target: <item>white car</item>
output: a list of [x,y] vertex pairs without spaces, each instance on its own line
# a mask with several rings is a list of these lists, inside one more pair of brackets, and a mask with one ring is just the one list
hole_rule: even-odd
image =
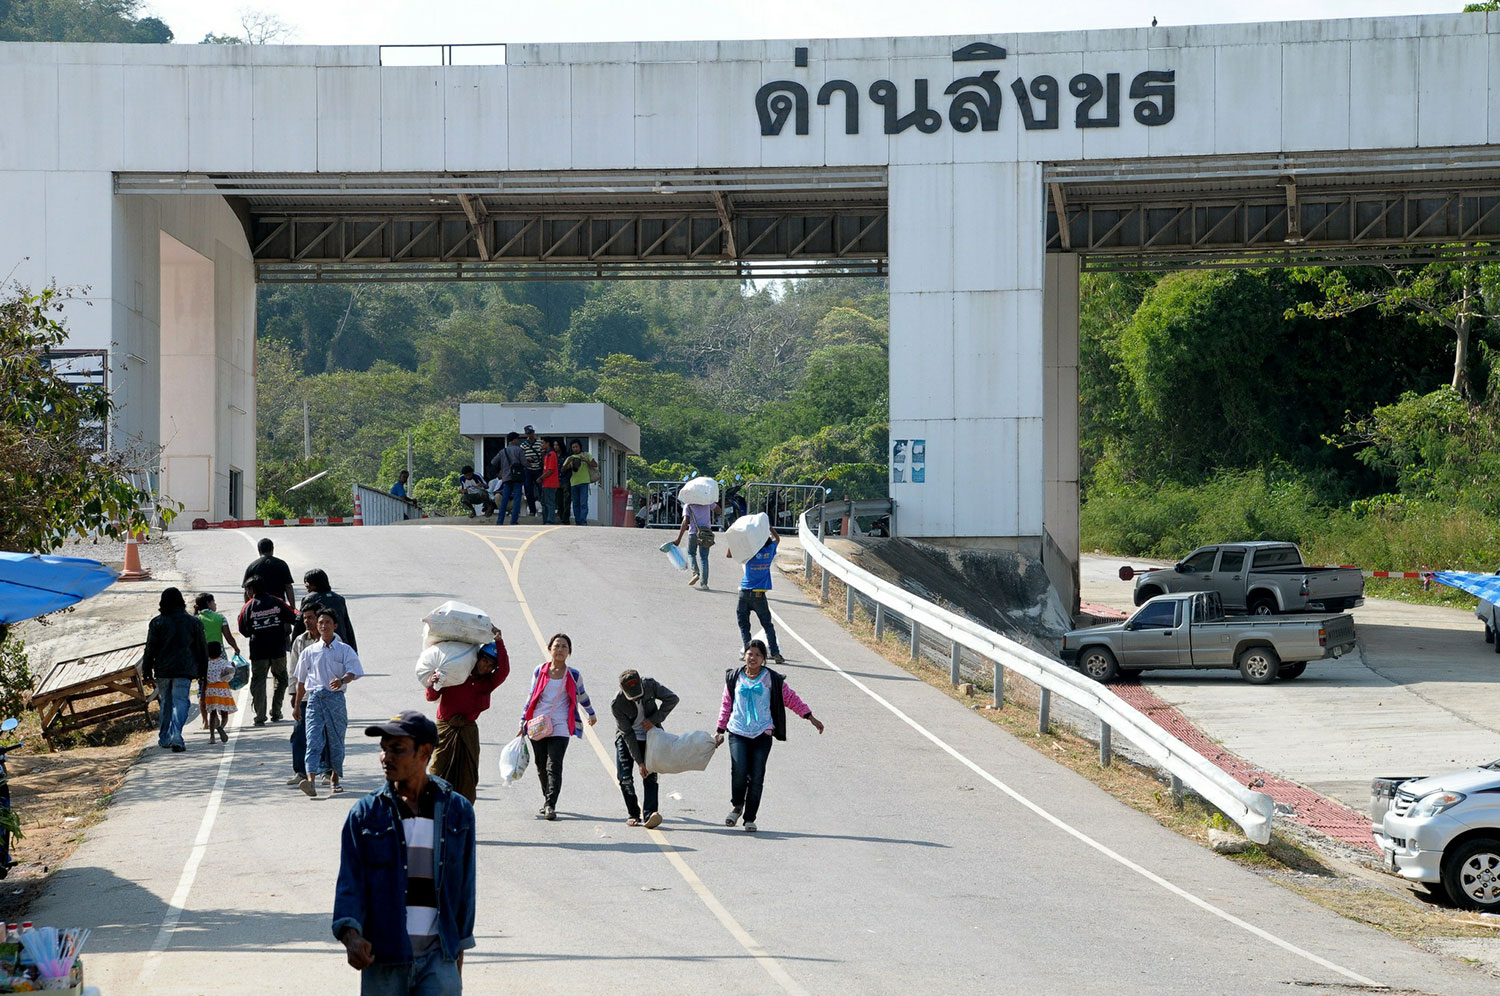
[[1500,759],[1486,765],[1438,776],[1413,779],[1377,779],[1372,782],[1372,817],[1375,841],[1383,849],[1385,867],[1402,878],[1426,884],[1433,892],[1442,888],[1456,905],[1476,911],[1500,913]]

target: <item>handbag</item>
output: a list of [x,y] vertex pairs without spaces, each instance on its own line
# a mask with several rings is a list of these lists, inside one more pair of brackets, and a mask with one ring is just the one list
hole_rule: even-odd
[[533,741],[547,738],[553,735],[553,724],[549,715],[538,715],[529,720],[527,726],[527,735]]
[[235,654],[232,659],[235,666],[234,672],[228,683],[231,690],[237,690],[244,687],[250,679],[250,665],[240,654]]
[[695,535],[697,545],[702,548],[710,548],[715,545],[716,539],[711,527],[701,526],[696,530]]

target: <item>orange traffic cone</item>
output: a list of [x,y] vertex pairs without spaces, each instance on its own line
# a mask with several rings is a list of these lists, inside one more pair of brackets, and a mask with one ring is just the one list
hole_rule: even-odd
[[138,542],[135,530],[127,533],[124,565],[124,569],[120,575],[119,580],[124,581],[142,581],[151,579],[151,572],[142,568],[138,546]]
[[353,526],[363,526],[361,498],[356,490],[354,497]]

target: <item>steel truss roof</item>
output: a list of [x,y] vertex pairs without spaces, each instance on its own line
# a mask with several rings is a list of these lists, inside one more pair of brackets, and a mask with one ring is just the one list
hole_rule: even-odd
[[1043,170],[1048,189],[1047,251],[1082,253],[1087,269],[1166,269],[1187,266],[1248,266],[1332,265],[1463,257],[1475,260],[1500,257],[1500,206],[1500,148],[1224,157],[1055,164]]
[[116,191],[122,194],[210,194],[226,197],[242,211],[261,281],[628,279],[790,277],[821,275],[885,275],[888,243],[884,168],[769,169],[745,170],[586,171],[546,173],[382,174],[117,174]]

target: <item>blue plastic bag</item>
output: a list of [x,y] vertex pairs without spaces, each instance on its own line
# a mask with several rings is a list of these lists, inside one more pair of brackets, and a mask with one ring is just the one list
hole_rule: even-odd
[[659,549],[666,554],[669,560],[676,569],[685,571],[688,567],[688,563],[684,555],[676,544],[668,542],[662,545]]
[[250,679],[250,663],[237,653],[232,656],[231,661],[235,666],[235,671],[229,682],[230,690],[237,690],[244,687]]

